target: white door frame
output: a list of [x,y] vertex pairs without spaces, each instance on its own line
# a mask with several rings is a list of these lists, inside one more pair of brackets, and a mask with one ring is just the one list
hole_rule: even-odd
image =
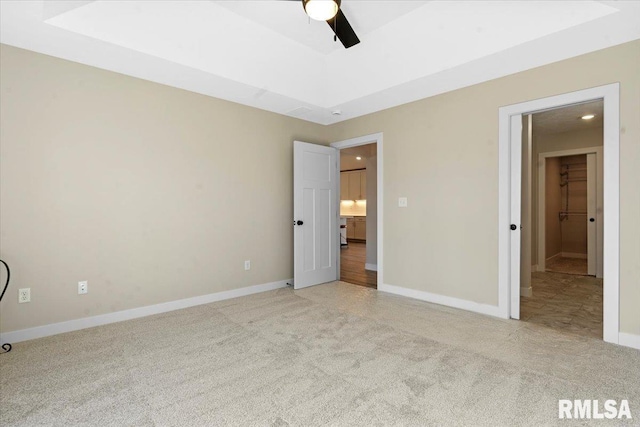
[[[545,232],[546,224],[545,212],[546,206],[545,188],[546,182],[546,159],[548,158],[588,154],[596,154],[596,184],[597,188],[596,193],[597,207],[602,206],[602,200],[600,200],[603,173],[602,164],[603,147],[597,146],[593,147],[547,152],[539,153],[538,158],[538,224],[538,271],[545,271],[546,265],[546,236]],[[596,249],[595,253],[596,257],[596,277],[603,278],[602,258],[603,214],[596,209]]]
[[[373,143],[377,144],[377,172],[376,176],[377,184],[377,284],[379,290],[383,282],[383,273],[384,269],[383,258],[383,189],[383,133],[382,132],[335,142],[329,145],[339,150],[341,149],[364,145]],[[338,277],[340,273],[340,241],[338,239],[337,257]],[[338,162],[337,175],[339,189],[340,169]],[[339,210],[340,202],[340,195],[338,191],[337,198],[337,205]]]
[[[499,108],[499,183],[498,230],[499,248],[498,253],[499,311],[501,317],[508,318],[513,317],[511,298],[519,296],[520,288],[519,280],[511,280],[511,269],[519,265],[521,259],[512,256],[510,223],[520,224],[520,217],[512,217],[511,206],[511,165],[510,156],[516,145],[520,146],[521,138],[511,138],[510,133],[511,117],[599,99],[604,100],[604,131],[603,158],[604,170],[603,174],[604,196],[603,283],[604,300],[603,305],[603,340],[609,342],[619,344],[619,198],[619,135],[619,82],[606,85],[550,97],[520,103]],[[514,316],[519,318],[519,312]]]

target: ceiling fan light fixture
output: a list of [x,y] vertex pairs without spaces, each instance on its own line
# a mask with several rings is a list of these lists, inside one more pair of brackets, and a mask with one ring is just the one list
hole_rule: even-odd
[[310,18],[315,20],[322,21],[326,21],[332,18],[336,15],[338,11],[340,6],[341,0],[303,0],[303,6],[305,11]]

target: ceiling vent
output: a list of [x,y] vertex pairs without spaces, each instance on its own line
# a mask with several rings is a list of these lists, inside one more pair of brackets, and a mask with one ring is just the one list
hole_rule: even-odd
[[299,117],[306,115],[311,112],[312,112],[312,109],[307,107],[302,106],[297,108],[296,108],[287,112],[286,114],[290,116]]

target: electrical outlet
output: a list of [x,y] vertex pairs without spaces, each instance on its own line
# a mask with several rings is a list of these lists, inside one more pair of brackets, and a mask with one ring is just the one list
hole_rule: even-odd
[[407,207],[408,205],[408,199],[405,197],[400,197],[398,200],[398,206],[401,207]]
[[23,289],[18,289],[18,302],[21,303],[26,303],[30,302],[30,288],[21,288]]
[[84,294],[88,293],[88,282],[86,281],[80,281],[82,282],[78,282],[78,294]]
[[251,264],[250,260],[245,260],[244,265],[244,269],[246,270],[250,270],[251,266]]

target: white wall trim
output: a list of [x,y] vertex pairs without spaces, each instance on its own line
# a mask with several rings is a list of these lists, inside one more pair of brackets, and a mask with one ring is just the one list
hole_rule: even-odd
[[603,241],[604,251],[604,270],[603,337],[606,342],[619,343],[619,261],[620,203],[619,174],[620,153],[619,140],[620,136],[619,93],[619,82],[606,85],[520,103],[499,108],[499,144],[498,151],[499,173],[498,193],[499,197],[498,234],[499,245],[498,254],[499,306],[501,314],[505,317],[519,317],[519,313],[512,313],[511,298],[520,291],[520,283],[510,281],[510,270],[519,263],[520,259],[512,259],[510,243],[509,225],[515,220],[511,218],[511,167],[510,158],[512,147],[522,141],[511,141],[510,128],[510,116],[541,111],[578,103],[600,99],[604,99],[604,136],[603,153],[604,171],[603,175],[604,187],[604,237]]
[[562,252],[561,255],[564,258],[585,259],[587,259],[587,254],[576,253]]
[[540,265],[536,264],[531,266],[533,267],[531,268],[532,272],[537,272],[542,270],[539,270],[539,266]]
[[292,283],[292,279],[246,287],[163,303],[78,319],[4,333],[0,334],[0,343],[15,343],[84,329],[153,315],[220,301],[249,295],[287,287],[287,282]]
[[524,297],[531,297],[533,293],[532,291],[532,287],[530,286],[528,287],[521,287],[520,290],[520,295]]
[[377,264],[365,263],[365,270],[373,271],[377,271],[378,267]]
[[[560,252],[547,258],[544,260],[547,262],[555,258],[561,257],[562,255],[562,253]],[[543,265],[545,268],[547,267],[543,264]],[[541,259],[543,259],[542,257]]]
[[474,312],[495,317],[502,317],[498,306],[489,305],[442,295],[386,284],[378,284],[378,290],[380,291],[424,301],[437,304],[465,310]]
[[633,334],[620,332],[619,335],[619,339],[618,344],[640,350],[640,335]]
[[[383,222],[383,182],[384,184],[383,176],[384,172],[383,165],[384,152],[383,145],[383,133],[379,132],[332,143],[329,145],[339,150],[346,148],[375,143],[377,144],[377,228],[377,263],[376,267],[378,284],[384,283],[383,278]],[[337,253],[340,258],[340,248],[338,247]],[[338,201],[338,216],[339,214],[339,199]],[[339,179],[339,168],[338,169],[338,181]],[[337,265],[339,266],[339,260]]]

